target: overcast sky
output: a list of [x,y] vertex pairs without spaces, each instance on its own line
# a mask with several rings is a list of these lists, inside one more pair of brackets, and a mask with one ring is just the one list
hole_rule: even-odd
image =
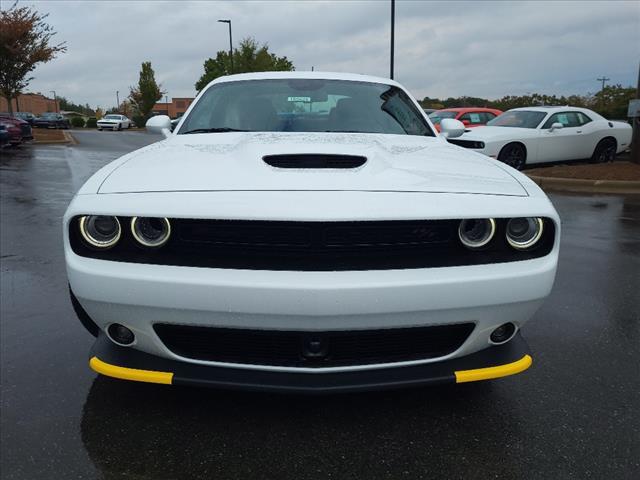
[[[68,51],[52,62],[37,67],[29,90],[49,94],[51,89],[77,103],[110,107],[116,105],[115,92],[119,90],[121,99],[128,94],[129,87],[136,84],[141,62],[151,60],[157,79],[170,96],[194,96],[194,84],[203,72],[203,60],[228,47],[228,29],[216,20],[229,17],[232,21],[234,44],[248,35],[267,43],[275,54],[288,56],[297,69],[349,72],[389,76],[390,1],[251,1],[217,2],[105,1],[21,1],[20,5],[33,5],[40,11],[50,13],[48,20],[58,32],[55,39],[67,42]],[[596,79],[604,74],[614,83],[636,86],[640,56],[640,1],[433,2],[397,0],[396,5],[396,78],[417,97],[479,96],[491,98],[530,92],[565,94],[594,92],[600,87]]]

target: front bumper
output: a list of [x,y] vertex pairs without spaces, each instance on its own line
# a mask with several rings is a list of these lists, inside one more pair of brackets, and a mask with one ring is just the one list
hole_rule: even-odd
[[519,373],[529,368],[532,362],[528,346],[519,333],[508,343],[490,348],[462,357],[440,362],[409,366],[356,371],[312,373],[251,370],[200,365],[162,358],[132,349],[115,345],[101,331],[92,349],[90,359],[90,367],[100,374],[122,379],[152,383],[192,386],[203,386],[230,389],[269,391],[287,393],[334,393],[422,386],[447,383],[463,383],[498,378]]

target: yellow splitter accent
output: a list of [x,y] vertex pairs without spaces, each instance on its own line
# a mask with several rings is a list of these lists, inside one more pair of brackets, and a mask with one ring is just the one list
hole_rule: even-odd
[[121,379],[151,383],[168,384],[172,384],[173,373],[169,372],[165,372],[145,370],[128,368],[112,365],[102,361],[95,356],[91,358],[89,363],[91,368],[98,373],[108,376]]
[[532,357],[528,355],[524,355],[521,359],[514,362],[502,365],[491,367],[469,370],[456,371],[455,373],[456,383],[462,383],[497,378],[517,374],[529,368],[532,363]]
[[[98,373],[108,376],[121,379],[143,382],[165,384],[172,384],[173,378],[173,372],[166,372],[136,369],[118,366],[106,363],[95,356],[91,358],[89,363],[91,368]],[[454,371],[456,383],[462,383],[485,380],[503,377],[519,373],[529,368],[532,363],[532,356],[526,355],[514,362],[502,365],[477,369]]]

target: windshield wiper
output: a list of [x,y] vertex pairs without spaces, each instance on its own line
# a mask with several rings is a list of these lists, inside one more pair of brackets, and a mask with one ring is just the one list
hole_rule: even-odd
[[184,132],[180,132],[180,134],[185,134],[206,133],[214,133],[237,132],[246,132],[250,130],[237,129],[225,127],[215,127],[211,128],[200,128],[191,130]]

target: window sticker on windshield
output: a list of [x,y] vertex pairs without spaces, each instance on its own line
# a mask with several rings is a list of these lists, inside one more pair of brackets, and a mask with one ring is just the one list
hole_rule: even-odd
[[309,97],[299,97],[289,96],[287,100],[289,102],[311,102],[311,98]]
[[470,119],[471,123],[481,123],[480,120],[480,115],[477,113],[470,113]]

